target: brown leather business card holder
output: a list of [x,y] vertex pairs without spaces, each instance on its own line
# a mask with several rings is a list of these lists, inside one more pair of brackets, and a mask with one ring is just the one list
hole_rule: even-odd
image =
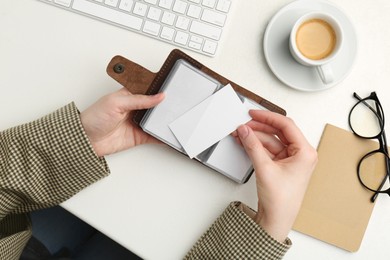
[[[183,60],[202,72],[206,74],[219,82],[224,86],[230,84],[234,90],[242,96],[251,100],[263,107],[271,111],[286,115],[286,111],[280,107],[252,92],[231,81],[179,50],[176,49],[171,52],[158,72],[152,72],[142,66],[127,59],[121,56],[115,56],[108,65],[107,70],[108,75],[125,87],[133,94],[141,94],[152,95],[158,93],[175,64],[179,60]],[[133,118],[134,122],[139,125],[144,116],[145,116],[146,110],[135,111]],[[250,174],[243,180],[239,182],[243,183],[246,182],[249,178],[251,174]]]

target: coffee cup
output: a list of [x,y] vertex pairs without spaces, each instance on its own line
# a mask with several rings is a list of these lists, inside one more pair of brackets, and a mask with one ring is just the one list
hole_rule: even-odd
[[331,67],[329,63],[339,54],[343,40],[343,32],[339,23],[332,15],[322,12],[310,12],[300,17],[295,23],[290,34],[289,47],[292,55],[296,61],[303,65],[311,67],[315,67],[321,79],[324,84],[331,84],[334,80],[334,75]]

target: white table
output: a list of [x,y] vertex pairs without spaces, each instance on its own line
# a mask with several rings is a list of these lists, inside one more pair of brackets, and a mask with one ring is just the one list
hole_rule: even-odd
[[[139,63],[153,71],[157,71],[173,47],[119,28],[49,6],[34,0],[4,1],[0,1],[0,129],[11,127],[40,117],[74,100],[81,111],[101,96],[119,88],[118,84],[109,78],[105,72],[106,65],[114,55],[119,54]],[[62,205],[68,210],[142,257],[149,259],[178,259],[184,255],[200,236],[231,201],[240,200],[254,207],[257,201],[253,176],[246,185],[239,185],[165,147],[151,145],[132,149],[106,158],[112,171],[110,176],[87,188]],[[355,101],[352,97],[354,90],[364,97],[375,89],[382,101],[385,112],[390,119],[389,89],[390,85],[390,1],[339,0],[336,4],[346,11],[355,24],[359,38],[359,49],[358,58],[351,73],[342,83],[326,91],[310,93],[297,91],[282,84],[271,72],[266,63],[262,48],[262,40],[267,23],[276,12],[291,0],[245,0],[235,4],[230,26],[224,36],[223,46],[216,57],[212,58],[188,52],[193,57],[234,81],[285,108],[290,116],[295,120],[313,146],[317,146],[325,123],[331,123],[348,130],[347,119],[348,113]],[[389,198],[385,195],[379,197],[360,250],[356,253],[350,253],[296,232],[290,232],[294,245],[284,259],[389,259],[386,247],[390,242],[388,231],[390,220]]]

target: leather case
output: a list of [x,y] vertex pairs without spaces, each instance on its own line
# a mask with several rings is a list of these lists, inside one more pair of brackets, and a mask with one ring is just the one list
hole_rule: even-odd
[[[121,56],[115,56],[110,62],[107,67],[107,74],[129,90],[132,94],[141,94],[152,95],[158,93],[164,82],[177,60],[182,59],[201,71],[215,79],[223,85],[230,84],[236,92],[252,100],[271,111],[286,115],[286,111],[280,107],[252,92],[242,87],[217,73],[181,51],[175,48],[169,55],[159,71],[155,73],[150,71],[142,66],[131,61]],[[134,113],[133,119],[135,123],[139,125],[147,110],[139,110]],[[248,180],[250,176],[249,177],[244,182]]]

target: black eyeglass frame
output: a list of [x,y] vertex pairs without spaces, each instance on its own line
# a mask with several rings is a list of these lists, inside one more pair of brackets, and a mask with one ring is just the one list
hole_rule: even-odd
[[[385,126],[385,119],[383,109],[381,104],[375,92],[373,92],[367,97],[362,99],[355,92],[353,95],[358,101],[352,108],[349,113],[348,119],[349,125],[354,134],[361,138],[368,139],[377,139],[379,143],[379,148],[368,153],[361,158],[358,164],[357,168],[357,172],[358,178],[361,184],[367,189],[375,193],[371,198],[371,202],[375,201],[379,193],[387,193],[390,197],[390,188],[384,190],[380,190],[389,178],[390,182],[390,160],[387,143],[384,126]],[[365,185],[360,175],[360,167],[363,161],[367,158],[377,153],[382,153],[386,161],[385,163],[386,167],[386,176],[385,176],[377,190],[372,189]],[[354,130],[351,121],[351,115],[355,107],[363,103],[376,115],[380,124],[380,132],[375,136],[368,137],[361,135]],[[365,101],[371,100],[375,102],[375,109]]]

